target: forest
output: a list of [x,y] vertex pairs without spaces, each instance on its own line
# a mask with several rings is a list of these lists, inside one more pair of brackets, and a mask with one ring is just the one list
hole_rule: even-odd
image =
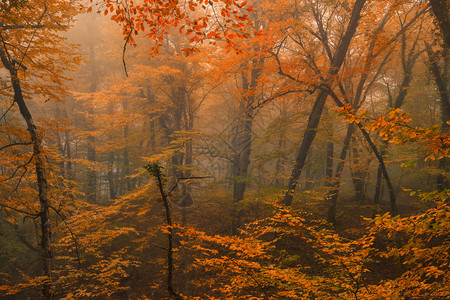
[[249,299],[367,299],[450,300],[450,189],[449,185],[450,127],[450,1],[444,0],[0,0],[0,299]]

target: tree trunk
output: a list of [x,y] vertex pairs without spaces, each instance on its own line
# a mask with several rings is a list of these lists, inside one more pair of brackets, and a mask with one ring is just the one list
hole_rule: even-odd
[[[359,150],[355,147],[353,147],[353,162],[354,166],[356,166],[354,170],[352,167],[352,180],[354,185],[355,193],[355,202],[359,202],[360,204],[364,203],[366,199],[364,190],[365,186],[365,176],[367,171],[367,167],[363,170],[361,170],[361,164]],[[355,144],[355,141],[353,141],[353,144]]]
[[334,143],[332,142],[327,142],[326,149],[326,162],[325,175],[327,184],[329,184],[329,182],[331,179],[333,175],[333,165],[334,147]]
[[[96,190],[97,182],[96,171],[89,168],[87,172],[86,192],[87,198],[90,203],[96,203],[97,198],[96,195]],[[90,134],[87,138],[87,160],[91,162],[95,162],[96,160],[96,151],[94,147],[95,143],[95,137],[91,135]]]
[[398,212],[396,202],[396,197],[394,189],[386,168],[383,157],[382,156],[378,151],[375,145],[372,141],[369,134],[367,132],[360,123],[357,123],[357,125],[360,130],[363,134],[365,138],[378,160],[380,165],[381,171],[385,179],[385,182],[389,192],[390,202],[390,211],[393,216],[398,215]]
[[377,171],[377,177],[376,181],[375,192],[373,200],[374,205],[375,204],[380,204],[381,198],[381,194],[382,176],[382,171],[380,166],[379,164]]
[[[450,46],[445,46],[442,52],[443,60],[443,64],[442,71],[438,64],[440,59],[437,53],[433,51],[430,45],[426,44],[428,56],[429,56],[429,67],[439,91],[441,110],[441,135],[449,132],[450,126],[448,123],[450,120],[450,105],[448,77],[449,77],[448,73],[450,62],[450,55],[448,50]],[[449,170],[448,158],[444,157],[439,160],[439,165],[440,173],[437,180],[437,190],[442,191],[449,188],[449,183],[446,174]]]
[[45,164],[45,156],[43,153],[41,138],[38,133],[32,116],[25,102],[19,78],[18,79],[17,71],[7,57],[3,50],[0,50],[0,57],[3,64],[10,74],[12,86],[14,91],[14,101],[18,105],[20,113],[27,125],[33,147],[33,153],[38,190],[38,195],[40,206],[40,210],[39,214],[41,234],[40,242],[42,262],[42,274],[45,278],[42,288],[42,295],[45,300],[52,298],[51,281],[52,258],[51,247],[51,235],[49,213],[50,206],[48,193],[48,185]]
[[447,48],[450,49],[450,19],[449,14],[450,8],[449,1],[447,0],[430,0],[430,2],[432,9],[433,13],[436,17],[437,23],[442,32],[444,40],[445,43]]
[[[94,203],[97,201],[97,175],[95,170],[88,168],[87,174],[86,193],[89,202]],[[97,67],[95,63],[95,52],[94,45],[91,43],[89,46],[89,58],[91,62],[90,79],[90,83],[89,92],[92,93],[96,92],[98,83]],[[95,136],[89,134],[87,138],[87,161],[95,163],[96,161]],[[92,130],[92,125],[88,120],[88,131]],[[89,115],[93,116],[95,112],[89,109]]]
[[171,298],[178,300],[182,300],[184,298],[174,291],[173,284],[173,271],[174,267],[173,256],[173,245],[174,233],[173,224],[169,202],[167,194],[164,187],[164,177],[161,172],[161,168],[158,164],[153,164],[146,167],[151,174],[156,177],[156,182],[162,198],[165,210],[167,229],[168,242],[167,255],[167,289],[169,294]]
[[288,186],[284,196],[283,203],[284,205],[289,206],[292,204],[293,195],[296,189],[297,183],[305,164],[307,155],[314,139],[316,134],[317,129],[327,96],[327,93],[320,91],[312,111],[310,115],[304,136],[302,142],[300,149],[297,155],[294,167],[289,178]]
[[[382,183],[383,173],[381,165],[379,163],[377,170],[377,177],[376,181],[375,190],[373,201],[374,204],[380,204],[382,196]],[[383,148],[380,150],[380,154],[383,158],[385,155],[386,151],[385,147],[387,147],[386,143],[384,141],[381,147]]]
[[[186,96],[184,88],[181,86],[175,86],[173,93],[173,126],[170,130],[169,139],[170,141],[174,141],[177,137],[171,136],[178,132],[182,130],[182,121],[184,112],[186,108]],[[171,174],[172,178],[175,182],[178,182],[179,178],[183,177],[183,173],[182,168],[184,157],[184,153],[177,150],[172,157],[172,170]]]
[[325,111],[326,121],[327,119],[326,128],[327,141],[326,146],[326,156],[325,175],[324,182],[326,187],[331,187],[332,185],[333,170],[334,156],[334,141],[333,143],[334,128],[331,120],[327,110]]
[[333,169],[334,149],[334,144],[332,140],[333,136],[333,131],[331,127],[328,130],[328,137],[329,141],[326,144],[326,156],[325,177],[325,185],[328,187],[332,186]]
[[[283,186],[284,184],[284,176],[280,173],[282,173],[282,167],[284,160],[285,162],[283,149],[285,141],[285,136],[284,132],[281,132],[279,136],[278,144],[277,145],[278,157],[276,162],[275,171],[275,185],[278,186]],[[286,112],[283,108],[281,111],[281,116],[284,117],[286,116]]]
[[73,180],[73,175],[72,160],[71,147],[69,139],[69,134],[66,130],[65,135],[65,157],[66,161],[65,172],[65,178],[69,180]]
[[[371,139],[369,133],[365,130],[363,125],[360,123],[356,123],[357,127],[359,128],[370,147],[375,155],[380,165],[382,173],[385,179],[386,184],[389,192],[391,209],[390,210],[392,215],[397,215],[398,213],[396,203],[396,197],[394,189],[386,168],[383,157],[379,152],[377,148]],[[336,104],[340,107],[344,107],[344,105],[336,95],[330,90],[327,91],[332,97]]]
[[[125,185],[126,189],[124,193],[125,194],[126,194],[133,190],[134,187],[131,179],[129,176],[131,172],[130,171],[130,164],[128,147],[126,146],[123,151],[123,166],[124,164],[122,177],[125,181]],[[129,132],[129,130],[128,125],[125,125],[124,130],[124,140],[128,140]]]
[[[296,159],[295,165],[290,176],[288,186],[283,199],[283,204],[289,206],[292,204],[293,195],[300,175],[305,163],[308,152],[315,137],[327,96],[328,96],[328,92],[320,90],[309,118],[301,146]],[[345,33],[338,47],[335,55],[332,60],[331,67],[328,71],[329,76],[333,77],[338,73],[346,55],[349,46],[358,25],[361,11],[365,4],[366,0],[356,0],[353,8],[351,17]]]
[[244,199],[244,195],[247,183],[248,168],[250,163],[251,145],[251,137],[253,117],[249,114],[245,114],[244,120],[239,120],[238,130],[232,142],[233,151],[235,152],[233,156],[233,209],[232,230],[232,234],[236,234],[237,228],[240,222],[240,212],[237,204]]
[[[277,159],[275,169],[275,185],[277,186],[281,186],[285,183],[284,182],[281,172],[282,172],[282,157],[279,156]],[[280,134],[278,142],[277,149],[279,152],[279,154],[280,156],[283,150],[284,134]]]
[[[182,218],[183,216],[182,226],[186,226],[184,225],[186,218],[186,208],[193,204],[193,199],[191,193],[191,187],[189,183],[183,181],[182,186],[181,201],[179,205],[182,209]],[[192,148],[192,140],[190,139],[186,141],[185,148],[185,157],[184,166],[188,168],[184,171],[183,178],[191,178],[192,174],[191,173],[192,157],[193,153]]]
[[332,189],[328,192],[326,197],[329,201],[329,207],[327,217],[327,221],[333,224],[336,224],[336,214],[337,200],[340,188],[342,173],[347,155],[352,135],[354,131],[354,127],[353,124],[349,124],[348,126],[346,135],[344,141],[343,147],[340,154],[339,161],[336,171],[335,175],[331,182]]
[[[252,130],[254,114],[252,106],[256,100],[255,90],[258,84],[258,81],[262,73],[262,67],[264,63],[264,58],[260,57],[257,59],[252,59],[250,69],[245,65],[241,73],[242,81],[242,98],[240,102],[240,108],[236,134],[232,140],[233,162],[233,207],[232,230],[232,234],[236,234],[240,221],[241,214],[237,204],[243,200],[247,184],[248,168],[250,164],[250,160],[252,141]],[[249,70],[250,74],[245,74]]]
[[[406,49],[407,45],[406,36],[405,32],[403,30],[402,35],[401,46],[402,44],[401,52],[403,75],[402,81],[398,89],[398,93],[394,100],[392,95],[390,91],[389,85],[387,84],[388,93],[389,95],[388,99],[388,103],[391,108],[397,109],[403,106],[405,100],[413,77],[413,69],[417,59],[421,53],[419,51],[415,51],[419,35],[417,37],[408,53]],[[373,203],[378,205],[381,201],[382,192],[381,190],[382,184],[382,180],[381,176],[383,172],[380,164],[377,171],[377,178]],[[381,155],[383,157],[385,156],[388,150],[389,145],[387,141],[383,140],[382,142]]]
[[304,190],[307,191],[311,190],[314,188],[315,178],[315,172],[313,172],[312,173],[311,168],[306,167],[308,168],[305,168],[305,177]]
[[114,177],[115,177],[114,170],[115,155],[114,151],[111,151],[108,155],[108,160],[110,168],[110,169],[108,172],[107,177],[109,189],[110,199],[113,200],[117,198],[117,191],[115,182]]

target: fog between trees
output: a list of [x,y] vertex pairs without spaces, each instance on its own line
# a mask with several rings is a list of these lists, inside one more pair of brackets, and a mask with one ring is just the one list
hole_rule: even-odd
[[447,1],[308,0],[304,1],[109,1],[17,0],[0,2],[1,113],[0,144],[0,297],[6,299],[239,299],[443,299],[449,296],[449,251],[448,164],[449,147],[448,13]]

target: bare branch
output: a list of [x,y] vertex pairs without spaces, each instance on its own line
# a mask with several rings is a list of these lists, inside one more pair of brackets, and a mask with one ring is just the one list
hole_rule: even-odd
[[80,270],[82,267],[82,263],[78,245],[78,240],[76,236],[68,225],[66,221],[66,217],[58,210],[52,206],[50,205],[49,204],[49,208],[56,212],[57,215],[60,216],[66,228],[69,232],[74,243],[75,247],[76,254],[79,267]]
[[31,142],[17,142],[19,143],[15,143],[7,145],[0,147],[0,151],[1,151],[10,147],[12,147],[22,145],[30,145],[33,143]]

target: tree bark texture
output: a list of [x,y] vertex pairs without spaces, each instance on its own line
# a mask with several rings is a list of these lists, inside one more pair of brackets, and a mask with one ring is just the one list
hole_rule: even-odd
[[449,0],[430,0],[431,8],[432,6],[432,11],[436,19],[438,25],[443,35],[444,41],[446,45],[447,48],[450,49],[450,18],[449,14],[450,8],[450,4]]

